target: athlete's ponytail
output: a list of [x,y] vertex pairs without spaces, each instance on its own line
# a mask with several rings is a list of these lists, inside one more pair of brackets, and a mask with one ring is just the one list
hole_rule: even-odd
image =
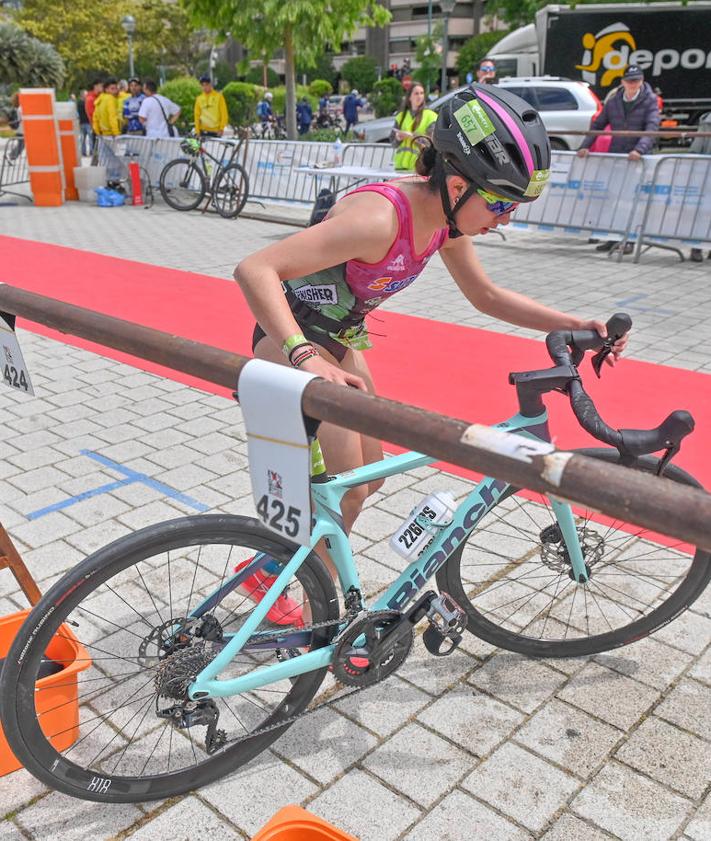
[[446,175],[440,153],[436,150],[430,138],[421,138],[420,141],[422,147],[417,160],[415,168],[417,173],[428,178],[427,186],[433,192],[440,191],[442,183],[446,181]]

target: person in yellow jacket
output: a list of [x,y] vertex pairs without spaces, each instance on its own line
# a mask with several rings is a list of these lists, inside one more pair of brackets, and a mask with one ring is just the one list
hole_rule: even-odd
[[421,147],[417,138],[430,135],[438,116],[435,112],[425,107],[426,96],[424,87],[421,83],[414,81],[406,94],[401,111],[396,116],[392,137],[396,148],[394,159],[394,166],[395,170],[414,171]]
[[118,83],[118,117],[122,133],[126,125],[126,121],[124,117],[124,107],[126,100],[132,95],[129,91],[129,85],[127,80],[121,79]]
[[194,107],[194,120],[196,133],[203,136],[214,137],[221,137],[228,122],[228,114],[226,102],[223,94],[214,89],[209,75],[203,75],[200,79],[203,91],[196,99]]
[[119,116],[118,99],[118,85],[116,79],[107,79],[104,85],[103,93],[98,96],[95,101],[95,106],[92,118],[92,129],[96,135],[109,136],[120,135],[121,121]]

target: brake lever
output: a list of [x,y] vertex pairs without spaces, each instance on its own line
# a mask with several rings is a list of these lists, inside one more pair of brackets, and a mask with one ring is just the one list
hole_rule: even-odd
[[680,443],[673,443],[665,450],[664,454],[660,460],[656,473],[657,476],[662,476],[667,466],[671,460],[680,450]]
[[612,352],[612,348],[614,340],[606,339],[605,342],[598,352],[593,355],[591,359],[592,366],[596,375],[600,380],[602,366],[605,360]]

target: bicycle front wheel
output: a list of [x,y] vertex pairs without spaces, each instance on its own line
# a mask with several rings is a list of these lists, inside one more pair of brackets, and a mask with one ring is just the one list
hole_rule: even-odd
[[[28,617],[5,660],[0,693],[4,733],[15,755],[30,772],[48,785],[75,797],[104,802],[138,802],[173,796],[208,783],[248,762],[275,740],[314,697],[327,669],[312,671],[238,695],[195,702],[187,700],[187,685],[219,652],[254,609],[252,577],[235,585],[234,567],[263,551],[281,566],[291,558],[297,547],[270,534],[254,519],[224,515],[190,516],[152,526],[118,540],[86,559],[52,587]],[[336,629],[338,602],[332,581],[320,559],[311,553],[248,644],[220,675],[220,680],[236,677],[328,644]],[[55,676],[49,701],[47,681],[36,683],[48,660],[66,671]],[[304,624],[331,623],[314,631],[298,631]],[[276,648],[275,633],[296,641]]]
[[213,196],[214,204],[220,215],[226,218],[236,218],[243,209],[248,197],[249,182],[247,173],[239,163],[233,163],[220,172],[215,186]]
[[[565,545],[548,498],[531,492],[523,496],[511,495],[491,511],[437,573],[438,587],[450,594],[468,613],[468,630],[491,644],[529,656],[564,657],[594,654],[622,646],[651,634],[689,607],[704,590],[711,576],[711,554],[653,531],[573,505],[573,513],[589,577],[585,583],[575,582]],[[602,448],[578,450],[581,455],[619,464],[619,452]],[[699,483],[675,465],[668,465],[664,476],[673,481],[699,487]],[[659,459],[647,457],[638,460],[634,468],[654,475]]]
[[168,163],[161,172],[159,183],[160,192],[165,202],[172,208],[179,211],[187,211],[196,209],[206,195],[207,189],[207,182],[204,174],[193,159],[177,159]]

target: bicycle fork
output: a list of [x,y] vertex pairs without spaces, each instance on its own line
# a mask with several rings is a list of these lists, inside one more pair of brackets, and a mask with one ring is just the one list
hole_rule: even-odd
[[581,584],[587,582],[589,578],[589,571],[585,563],[578,532],[572,510],[569,504],[551,497],[551,505],[554,512],[571,566],[571,578]]

